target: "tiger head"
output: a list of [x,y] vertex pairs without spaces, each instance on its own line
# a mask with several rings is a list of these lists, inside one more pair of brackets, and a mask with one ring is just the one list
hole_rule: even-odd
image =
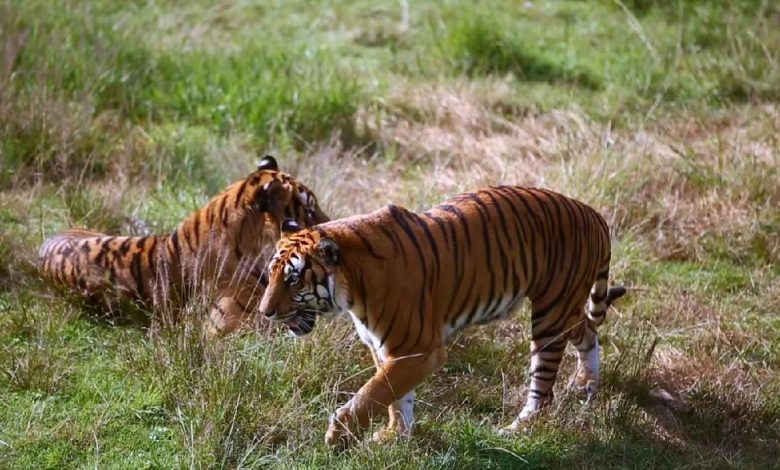
[[289,218],[306,227],[329,221],[329,217],[320,208],[316,197],[313,192],[300,182],[289,175],[280,171],[277,162],[274,157],[267,155],[258,164],[257,170],[246,177],[244,181],[237,185],[237,190],[242,193],[238,196],[243,198],[245,206],[267,214],[276,230],[280,229],[282,221]]
[[[336,295],[339,264],[340,260],[339,247],[333,239],[323,236],[322,232],[316,229],[302,229],[297,223],[288,219],[283,223],[282,230],[285,236],[277,243],[276,250],[271,260],[263,273],[261,280],[267,285],[259,306],[259,311],[270,320],[284,323],[298,337],[312,332],[318,314],[332,314],[341,311]],[[343,292],[347,289],[339,289]]]

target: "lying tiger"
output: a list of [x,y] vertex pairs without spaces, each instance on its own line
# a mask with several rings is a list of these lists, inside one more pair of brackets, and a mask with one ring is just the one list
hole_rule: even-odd
[[317,312],[349,313],[362,341],[370,348],[378,371],[332,418],[325,438],[328,444],[346,445],[366,428],[377,409],[389,408],[389,426],[373,436],[379,440],[395,435],[407,436],[412,433],[415,387],[444,364],[448,353],[444,343],[460,329],[509,316],[526,296],[532,301],[530,382],[526,404],[515,421],[501,431],[510,434],[552,398],[552,389],[567,340],[576,347],[579,365],[575,383],[592,395],[599,382],[599,346],[596,328],[601,324],[611,303],[626,292],[623,287],[608,288],[610,241],[607,223],[597,212],[585,204],[548,190],[502,186],[462,194],[418,215],[394,204],[368,214],[341,219],[303,230],[293,221],[283,223],[283,236],[261,280],[268,284],[258,309],[269,319],[295,326],[298,331],[307,332],[313,328]]
[[225,334],[235,330],[255,309],[263,290],[257,279],[268,258],[274,244],[279,238],[281,221],[289,218],[304,226],[309,226],[329,220],[319,207],[316,197],[307,187],[287,174],[280,172],[276,160],[267,155],[259,164],[257,170],[230,186],[180,223],[172,233],[166,235],[134,237],[111,236],[89,230],[73,229],[54,235],[45,241],[39,251],[38,267],[43,277],[110,308],[121,298],[128,298],[150,307],[179,309],[195,294],[211,288],[215,300],[210,312],[209,331],[216,334]]

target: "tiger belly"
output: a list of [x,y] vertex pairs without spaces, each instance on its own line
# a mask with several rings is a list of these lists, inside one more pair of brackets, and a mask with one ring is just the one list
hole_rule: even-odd
[[460,313],[449,323],[444,325],[443,334],[445,341],[462,329],[468,326],[485,324],[497,320],[503,319],[508,317],[520,307],[525,293],[521,292],[515,298],[510,295],[503,296],[496,305],[494,301],[484,305],[479,305],[473,313],[470,311]]

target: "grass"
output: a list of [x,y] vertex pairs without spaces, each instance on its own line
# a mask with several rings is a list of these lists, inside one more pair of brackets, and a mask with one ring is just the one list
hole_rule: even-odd
[[[780,9],[771,2],[634,1],[495,1],[489,9],[477,2],[188,2],[0,2],[0,318],[0,468],[324,467],[485,468],[603,467],[770,467],[780,465],[780,227],[778,190],[780,99]],[[116,233],[164,232],[230,182],[244,175],[268,151],[317,193],[330,215],[344,216],[396,202],[418,210],[468,188],[497,183],[545,186],[585,200],[603,212],[614,232],[613,277],[631,288],[603,326],[603,391],[587,404],[565,383],[574,366],[574,352],[567,352],[554,403],[523,434],[511,439],[496,437],[495,428],[511,421],[523,404],[529,355],[528,311],[523,310],[512,320],[467,331],[451,343],[448,365],[418,389],[418,428],[414,439],[382,446],[366,444],[342,454],[330,452],[322,440],[328,417],[371,374],[370,358],[346,321],[322,322],[310,339],[292,340],[279,332],[247,333],[207,342],[199,333],[206,305],[189,304],[185,321],[155,337],[116,318],[105,318],[47,288],[34,273],[35,252],[45,236],[74,225]]]

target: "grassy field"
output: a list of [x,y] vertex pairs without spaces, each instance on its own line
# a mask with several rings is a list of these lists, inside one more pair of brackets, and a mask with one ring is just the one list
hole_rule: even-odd
[[[151,2],[0,0],[0,468],[134,468],[337,467],[341,468],[686,467],[770,467],[780,465],[780,30],[780,6],[771,1],[640,0],[562,1],[381,1]],[[392,201],[418,210],[446,197],[484,184],[511,183],[549,187],[597,206],[613,228],[613,278],[631,288],[601,329],[604,368],[601,392],[587,404],[566,384],[576,356],[568,351],[553,404],[519,436],[500,439],[494,431],[512,420],[524,401],[529,353],[529,312],[524,309],[510,321],[465,331],[450,346],[449,364],[418,390],[418,429],[413,439],[382,446],[367,443],[342,454],[328,451],[323,438],[329,414],[371,375],[371,358],[346,320],[322,322],[311,337],[298,341],[281,334],[244,333],[209,342],[198,334],[206,305],[189,305],[186,322],[155,337],[120,320],[109,321],[52,291],[38,279],[33,262],[42,239],[65,227],[82,226],[114,233],[164,232],[230,182],[249,172],[263,153],[270,153],[316,192],[333,217],[372,210]]]

